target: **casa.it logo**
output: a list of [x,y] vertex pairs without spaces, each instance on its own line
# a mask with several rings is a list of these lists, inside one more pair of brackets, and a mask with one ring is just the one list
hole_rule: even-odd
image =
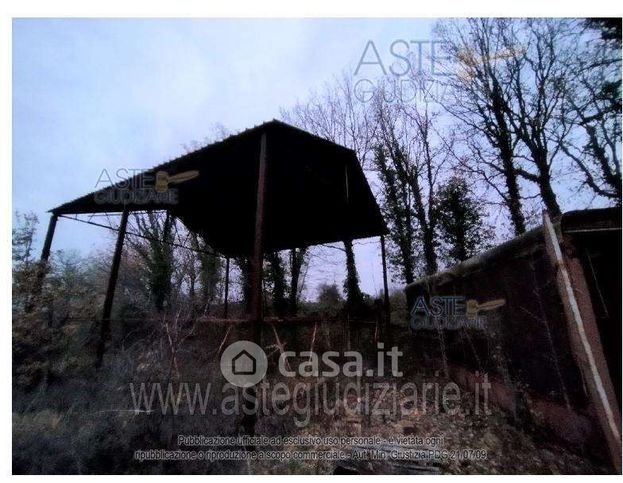
[[264,377],[266,373],[268,364],[266,355],[260,346],[250,341],[242,340],[233,343],[224,350],[221,356],[220,362],[221,372],[228,382],[236,386],[245,388],[253,386],[259,383]]

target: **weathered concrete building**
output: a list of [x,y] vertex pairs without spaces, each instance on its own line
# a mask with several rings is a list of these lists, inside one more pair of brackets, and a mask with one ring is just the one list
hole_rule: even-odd
[[[432,364],[466,387],[473,387],[486,373],[491,386],[491,402],[507,410],[521,423],[546,432],[583,450],[610,455],[615,468],[620,472],[621,440],[621,209],[603,209],[569,212],[552,221],[545,213],[543,225],[440,273],[421,279],[406,287],[416,345]],[[448,322],[455,314],[422,314],[421,307],[433,297],[446,297],[463,302],[463,319]],[[422,315],[431,317],[428,326],[421,324]]]

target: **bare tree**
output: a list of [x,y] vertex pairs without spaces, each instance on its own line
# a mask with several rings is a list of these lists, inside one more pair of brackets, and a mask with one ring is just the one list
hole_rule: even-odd
[[[387,149],[378,144],[374,161],[381,183],[382,210],[385,218],[388,222],[390,247],[388,251],[391,265],[398,267],[403,282],[410,285],[415,279],[416,261],[415,232],[417,227],[413,213],[411,189],[407,180],[400,175],[393,157],[391,160]],[[394,146],[391,152],[400,159],[405,156],[400,146]],[[397,163],[402,165],[402,160]]]
[[251,279],[253,267],[251,258],[246,256],[240,256],[233,259],[238,268],[240,273],[240,278],[239,282],[245,313],[249,314],[251,311],[251,302],[252,284]]
[[552,186],[552,174],[553,166],[561,151],[561,147],[569,132],[569,126],[561,120],[561,113],[565,106],[565,101],[572,67],[570,59],[570,53],[574,47],[573,40],[578,38],[574,36],[573,23],[564,19],[528,19],[521,21],[515,20],[504,25],[500,32],[505,48],[514,53],[504,59],[513,102],[506,104],[508,118],[515,133],[525,148],[526,154],[519,155],[529,167],[517,169],[520,175],[538,186],[544,204],[552,216],[560,215],[561,211],[557,198]]
[[295,248],[290,250],[289,253],[288,263],[290,275],[290,284],[288,292],[288,310],[291,315],[296,315],[298,312],[298,306],[302,285],[302,280],[301,276],[304,267],[308,261],[308,249],[306,248]]
[[335,77],[332,82],[326,83],[320,92],[311,92],[309,98],[303,102],[298,102],[290,109],[281,109],[281,117],[285,121],[298,126],[308,131],[354,150],[364,170],[369,168],[373,148],[375,124],[373,116],[369,111],[368,106],[357,99],[351,77],[348,73],[344,72],[339,77]]
[[[566,109],[561,116],[561,121],[571,127],[570,139],[560,139],[561,147],[565,154],[572,159],[582,174],[585,185],[595,193],[620,205],[621,201],[621,174],[620,157],[621,121],[621,26],[620,19],[612,19],[616,22],[612,28],[607,25],[605,39],[600,20],[588,21],[587,28],[583,29],[582,41],[578,41],[573,64],[574,75],[568,85],[566,99]],[[595,35],[595,28],[599,29],[600,36]],[[608,34],[614,28],[614,35]],[[606,20],[606,24],[612,23]]]
[[[515,155],[518,139],[507,116],[512,94],[502,59],[514,52],[505,50],[501,32],[507,21],[490,19],[470,19],[466,21],[447,20],[438,24],[436,30],[455,70],[445,77],[447,87],[438,101],[443,105],[444,109],[458,120],[462,128],[468,128],[464,136],[470,155],[461,159],[462,168],[478,176],[498,194],[509,213],[515,234],[518,235],[526,231],[526,223],[523,211]],[[483,147],[482,139],[488,146]]]
[[203,313],[207,312],[212,304],[220,298],[221,290],[221,285],[223,278],[223,261],[205,241],[201,236],[194,234],[189,234],[191,239],[191,245],[195,251],[194,257],[197,261],[197,278],[200,283],[201,307]]
[[148,212],[144,214],[134,214],[134,221],[138,237],[129,235],[127,239],[130,246],[140,257],[143,262],[142,266],[147,284],[158,312],[162,312],[169,302],[171,294],[171,285],[173,273],[173,250],[172,239],[174,221],[169,213]]
[[[402,103],[389,104],[382,94],[376,96],[375,112],[378,125],[378,139],[382,154],[390,160],[396,175],[394,187],[385,186],[385,190],[398,190],[408,187],[409,195],[401,198],[410,201],[410,208],[417,227],[416,235],[422,246],[425,269],[425,273],[431,274],[438,270],[437,243],[436,235],[437,221],[435,206],[435,194],[445,170],[450,160],[452,142],[447,143],[441,142],[441,135],[436,125],[437,113],[431,111],[428,106],[407,105]],[[411,260],[408,254],[409,248],[405,243],[402,264],[407,267],[406,276],[412,277],[408,272]],[[408,243],[407,233],[408,229],[405,224],[403,241]],[[381,180],[386,183],[389,181],[388,177],[381,172]],[[406,223],[411,214],[406,214],[401,223]],[[398,243],[402,242],[398,239],[393,239]],[[396,226],[397,219],[392,223]]]
[[[288,110],[282,109],[281,116],[285,121],[293,124],[313,133],[354,150],[363,168],[367,169],[372,151],[374,135],[373,131],[375,124],[366,106],[357,100],[351,78],[347,73],[343,73],[341,77],[335,78],[333,83],[326,83],[321,93],[313,92],[305,102],[299,102],[292,108]],[[346,257],[346,273],[345,288],[347,295],[347,307],[351,308],[360,304],[363,298],[359,285],[352,240],[343,240],[344,250]]]

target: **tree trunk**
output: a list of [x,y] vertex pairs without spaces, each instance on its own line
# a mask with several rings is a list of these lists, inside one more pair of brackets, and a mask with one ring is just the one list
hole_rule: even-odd
[[272,252],[267,255],[267,259],[270,265],[271,275],[273,286],[273,309],[276,315],[284,315],[288,304],[285,297],[285,277],[281,261],[278,252]]
[[251,265],[251,261],[249,257],[241,257],[236,259],[236,263],[240,270],[241,274],[242,290],[242,294],[244,302],[245,311],[246,315],[251,313],[251,272],[252,268]]
[[290,281],[290,287],[288,295],[288,311],[291,316],[296,316],[298,312],[298,290],[301,271],[303,261],[306,249],[305,248],[297,249],[295,248],[290,250],[290,272],[291,276]]
[[426,266],[426,271],[427,275],[431,275],[437,272],[438,268],[437,261],[437,257],[435,252],[434,241],[434,236],[433,231],[427,228],[423,229],[423,245],[424,255]]
[[403,258],[402,256],[403,264],[403,272],[406,286],[411,283],[415,280],[414,270],[415,272],[414,267],[411,260],[411,254],[409,253],[403,252]]
[[346,256],[346,279],[344,285],[347,297],[346,304],[347,312],[351,315],[355,310],[360,307],[363,301],[363,297],[359,285],[359,280],[356,266],[352,240],[345,240],[344,245]]
[[522,234],[526,231],[525,220],[522,210],[520,194],[517,178],[517,173],[513,161],[512,137],[505,114],[505,104],[504,97],[501,93],[501,89],[497,83],[493,93],[494,116],[498,127],[497,135],[497,139],[506,187],[507,198],[504,200],[510,213],[515,235],[517,236]]
[[517,175],[513,167],[512,158],[508,159],[503,159],[503,166],[506,186],[507,196],[505,203],[510,213],[512,223],[514,228],[514,232],[516,236],[523,234],[526,231],[525,220],[521,207],[521,202],[517,178]]
[[539,176],[539,181],[538,183],[541,195],[541,196],[551,218],[561,215],[561,210],[556,198],[556,196],[552,188],[549,174]]

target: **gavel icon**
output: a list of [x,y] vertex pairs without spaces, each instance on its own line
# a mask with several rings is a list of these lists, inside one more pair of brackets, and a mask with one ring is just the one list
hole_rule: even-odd
[[200,174],[198,170],[191,170],[185,172],[179,173],[171,176],[165,171],[160,171],[156,172],[155,179],[155,191],[159,193],[166,192],[170,184],[178,184],[187,181],[196,177]]
[[479,312],[485,312],[490,311],[505,305],[505,299],[496,299],[485,303],[479,304],[477,300],[471,299],[466,301],[466,315],[467,319],[471,321],[475,320]]

